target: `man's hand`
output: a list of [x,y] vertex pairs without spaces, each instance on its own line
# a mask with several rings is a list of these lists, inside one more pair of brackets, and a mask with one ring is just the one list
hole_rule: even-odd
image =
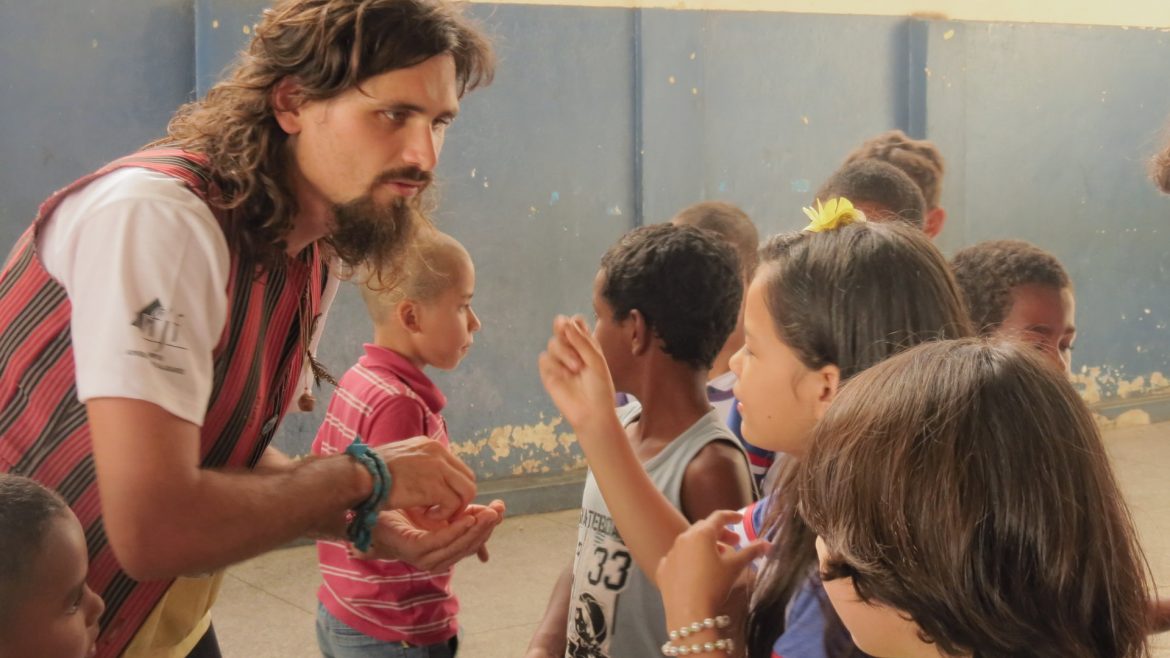
[[[469,505],[442,527],[434,529],[424,529],[413,523],[406,513],[399,511],[385,511],[380,513],[378,523],[373,532],[373,544],[370,551],[362,555],[367,558],[400,560],[420,569],[434,572],[446,570],[469,555],[476,554],[485,562],[487,558],[486,543],[494,530],[504,517],[505,507],[502,501],[496,500],[487,506]],[[433,520],[426,525],[434,526]]]
[[476,492],[473,472],[439,442],[425,436],[380,445],[374,449],[384,460],[392,476],[392,485],[386,509],[397,509],[421,507],[427,508],[427,517],[437,520],[452,519],[468,507]]

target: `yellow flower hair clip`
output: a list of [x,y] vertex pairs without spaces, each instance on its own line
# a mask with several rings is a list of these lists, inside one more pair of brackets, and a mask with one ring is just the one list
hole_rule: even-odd
[[810,219],[810,224],[803,230],[809,232],[820,232],[831,230],[857,222],[867,222],[864,212],[854,207],[848,199],[841,197],[829,199],[824,205],[818,198],[816,202],[816,209],[809,207],[802,208],[804,212]]

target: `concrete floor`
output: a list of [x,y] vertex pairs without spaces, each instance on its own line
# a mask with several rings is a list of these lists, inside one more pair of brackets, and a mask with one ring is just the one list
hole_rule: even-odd
[[[483,565],[472,559],[457,566],[454,587],[462,602],[461,622],[465,632],[462,655],[466,658],[517,658],[522,654],[544,611],[550,590],[560,571],[570,562],[576,536],[577,510],[510,518],[497,530],[490,545],[492,561]],[[276,551],[230,569],[212,616],[226,658],[308,658],[318,656],[314,636],[315,592],[318,582],[314,548],[309,546]],[[1143,545],[1163,596],[1170,596],[1170,457],[1170,423],[1108,431],[1106,441],[1141,534]],[[1154,658],[1170,658],[1170,632],[1154,639]]]

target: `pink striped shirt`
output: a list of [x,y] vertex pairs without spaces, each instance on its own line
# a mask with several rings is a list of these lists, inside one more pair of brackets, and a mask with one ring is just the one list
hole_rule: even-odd
[[[450,590],[451,569],[438,573],[424,572],[396,560],[364,560],[350,558],[346,541],[318,541],[317,546],[323,582],[317,593],[321,603],[335,618],[367,636],[389,642],[404,641],[417,646],[447,642],[457,631],[458,601]],[[424,373],[397,352],[367,343],[363,357],[341,378],[312,447],[313,454],[329,455],[344,451],[356,434],[372,446],[424,435],[448,445],[446,426],[440,413],[447,399]]]

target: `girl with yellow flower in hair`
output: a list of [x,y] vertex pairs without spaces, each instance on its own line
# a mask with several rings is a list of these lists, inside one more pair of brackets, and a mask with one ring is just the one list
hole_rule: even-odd
[[[737,544],[727,523],[743,541],[742,551],[722,557],[732,568],[710,569],[711,560],[664,561],[676,540],[690,525],[650,484],[625,438],[612,407],[613,389],[602,355],[581,319],[557,318],[548,351],[540,357],[541,375],[550,396],[575,430],[619,530],[637,563],[662,591],[668,625],[676,638],[662,649],[670,656],[716,652],[754,657],[818,658],[861,655],[826,599],[818,573],[814,534],[799,516],[794,480],[797,466],[808,448],[811,430],[848,378],[893,354],[924,341],[968,336],[972,332],[946,261],[921,231],[901,224],[870,222],[845,199],[832,199],[806,211],[812,221],[805,231],[773,237],[761,250],[760,265],[748,289],[745,304],[746,345],[730,362],[739,379],[735,389],[744,437],[755,445],[788,454],[772,491],[759,502],[740,511],[719,513],[695,526],[723,544]],[[733,582],[737,567],[751,565],[738,584]]]

